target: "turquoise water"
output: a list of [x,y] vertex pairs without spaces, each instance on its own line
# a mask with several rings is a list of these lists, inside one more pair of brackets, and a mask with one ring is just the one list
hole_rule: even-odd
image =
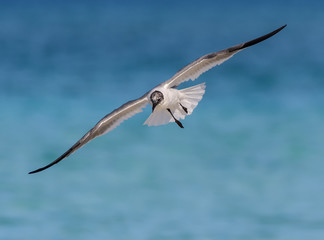
[[[154,239],[246,239],[250,240],[275,239],[324,239],[324,177],[323,173],[324,107],[323,32],[324,6],[320,1],[271,2],[271,3],[232,1],[228,3],[214,1],[198,2],[126,2],[118,4],[101,1],[59,1],[54,3],[50,1],[0,1],[0,107],[1,111],[0,160],[0,239]],[[150,128],[142,125],[150,113],[150,108],[128,120],[109,134],[96,139],[59,164],[39,174],[31,175],[27,173],[52,161],[72,145],[102,117],[128,100],[139,97],[149,89],[169,78],[179,69],[199,56],[249,40],[271,31],[287,23],[287,28],[274,37],[237,55],[222,65],[204,74],[195,82],[185,83],[184,87],[207,81],[206,94],[192,115],[183,120],[184,130],[174,124]]]

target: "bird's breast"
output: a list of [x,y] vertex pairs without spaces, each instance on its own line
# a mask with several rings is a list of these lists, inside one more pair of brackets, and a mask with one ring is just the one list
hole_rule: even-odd
[[162,103],[162,107],[166,108],[170,108],[174,105],[178,104],[179,100],[179,91],[176,89],[168,88],[170,89],[165,89],[163,93],[164,95],[164,101]]

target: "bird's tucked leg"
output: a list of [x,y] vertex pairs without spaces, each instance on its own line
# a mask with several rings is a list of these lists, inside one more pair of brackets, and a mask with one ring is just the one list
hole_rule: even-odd
[[173,118],[180,128],[184,128],[181,122],[175,118],[173,114],[169,108],[167,108],[167,109]]
[[185,112],[187,115],[188,113],[188,109],[185,107],[180,103],[179,103],[182,108]]

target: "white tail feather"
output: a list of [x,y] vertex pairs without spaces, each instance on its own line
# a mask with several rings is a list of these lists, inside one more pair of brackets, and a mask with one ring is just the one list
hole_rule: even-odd
[[199,102],[202,98],[205,92],[206,85],[204,84],[206,83],[201,83],[203,84],[195,85],[195,86],[180,90],[181,94],[182,94],[182,98],[180,101],[180,102],[183,106],[187,108],[188,114],[186,115],[190,115],[193,111],[194,109],[198,104]]

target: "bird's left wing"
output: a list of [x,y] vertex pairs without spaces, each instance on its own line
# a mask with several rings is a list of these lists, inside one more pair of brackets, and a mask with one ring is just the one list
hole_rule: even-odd
[[216,66],[221,64],[225,61],[232,57],[233,55],[246,48],[256,44],[267,39],[271,37],[287,26],[285,25],[267,34],[260,37],[244,43],[225,49],[221,51],[208,54],[201,57],[186,66],[180,70],[170,79],[162,83],[161,85],[166,86],[170,88],[172,87],[176,87],[183,82],[190,80],[194,80],[200,76],[203,73]]
[[36,173],[44,170],[56,164],[80,148],[93,139],[99,136],[109,132],[119,125],[125,120],[142,111],[142,109],[147,105],[148,101],[146,94],[141,97],[135,100],[126,103],[101,119],[91,130],[87,132],[84,136],[62,155],[54,161],[44,167],[40,168],[29,173],[30,174]]

